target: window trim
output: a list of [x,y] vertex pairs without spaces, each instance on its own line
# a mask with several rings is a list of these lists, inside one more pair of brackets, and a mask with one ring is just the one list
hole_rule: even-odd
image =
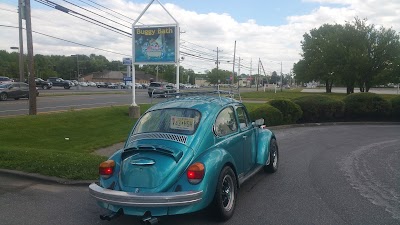
[[[238,121],[237,122],[237,117],[235,109],[232,105],[230,105],[226,107],[219,111],[215,119],[212,127],[214,136],[216,136],[218,138],[225,137],[239,132]],[[222,111],[223,111],[228,108],[232,108],[231,109],[235,116],[234,121],[235,119],[236,126],[236,130],[231,133],[226,134],[221,136],[216,133],[216,122],[218,118]]]

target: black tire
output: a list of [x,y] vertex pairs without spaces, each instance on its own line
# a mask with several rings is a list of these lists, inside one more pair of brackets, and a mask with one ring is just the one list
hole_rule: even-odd
[[225,166],[222,170],[219,176],[217,186],[212,204],[211,209],[215,216],[218,221],[227,221],[233,216],[236,204],[237,191],[238,187],[236,178],[235,174],[230,166]]
[[66,86],[68,85],[64,86],[64,89],[70,89],[72,87],[70,86]]
[[0,101],[5,101],[9,98],[8,97],[7,93],[0,93]]
[[149,97],[152,97],[152,93],[148,92]]
[[19,100],[21,98],[14,98],[15,100]]
[[[270,144],[269,159],[264,167],[264,171],[269,173],[273,173],[277,171],[278,170],[279,160],[279,154],[278,147],[277,143],[275,139],[271,139]],[[268,162],[269,160],[269,164]]]
[[49,89],[49,86],[48,85],[44,85],[43,84],[42,89]]

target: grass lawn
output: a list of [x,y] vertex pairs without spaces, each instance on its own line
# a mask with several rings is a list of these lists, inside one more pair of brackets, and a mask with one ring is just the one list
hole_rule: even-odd
[[[241,93],[241,96],[243,100],[258,100],[267,101],[275,99],[293,99],[304,96],[313,95],[317,94],[327,96],[334,99],[339,100],[343,100],[347,95],[344,93],[313,93],[301,92],[302,89],[284,89],[282,93],[279,89],[275,94],[273,91],[269,90],[265,92],[262,89],[257,92],[245,92]],[[380,94],[380,97],[381,96],[388,100],[396,96],[397,95],[389,94]]]
[[[49,114],[42,114],[35,116],[22,116],[10,118],[0,118],[0,168],[16,170],[70,179],[96,179],[98,172],[98,164],[106,158],[90,154],[96,149],[114,144],[125,140],[130,130],[136,121],[128,118],[128,106],[119,106],[86,110],[81,110]],[[141,105],[141,111],[142,113],[150,107],[150,105]]]
[[[112,106],[103,108],[84,110],[74,110],[66,112],[49,114],[42,114],[35,116],[20,116],[9,118],[0,118],[0,168],[16,170],[69,179],[83,180],[88,179],[98,179],[98,164],[107,158],[91,154],[94,150],[114,144],[125,140],[130,130],[136,121],[128,118],[128,106]],[[250,92],[241,94],[244,100],[260,100],[267,101],[273,99],[291,99],[316,93],[302,93],[298,90],[285,90],[281,92]],[[259,103],[244,103],[250,112],[261,104]],[[328,94],[320,93],[338,99],[342,99],[347,95],[334,93]],[[141,105],[141,113],[147,110],[151,105]],[[387,99],[395,96],[392,95],[382,95]]]

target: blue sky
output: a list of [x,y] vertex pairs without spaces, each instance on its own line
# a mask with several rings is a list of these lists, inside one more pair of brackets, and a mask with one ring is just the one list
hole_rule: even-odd
[[[245,22],[250,19],[256,20],[256,23],[261,25],[276,26],[287,24],[286,18],[289,16],[300,15],[311,13],[313,9],[315,9],[322,5],[323,6],[327,6],[334,7],[339,5],[325,3],[323,4],[312,2],[308,2],[301,0],[275,0],[271,1],[265,0],[160,0],[161,4],[173,3],[187,10],[205,14],[213,12],[218,14],[227,13],[229,14],[239,22]],[[149,0],[135,0],[132,2],[141,3],[149,3]]]

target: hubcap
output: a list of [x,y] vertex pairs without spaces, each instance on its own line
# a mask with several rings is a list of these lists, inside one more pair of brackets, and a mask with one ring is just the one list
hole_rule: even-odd
[[234,195],[235,188],[234,186],[232,177],[229,175],[225,175],[225,176],[222,183],[221,197],[223,206],[226,211],[228,211],[232,209],[235,196]]
[[278,155],[276,149],[275,149],[273,153],[273,167],[276,168],[277,167],[278,159]]

